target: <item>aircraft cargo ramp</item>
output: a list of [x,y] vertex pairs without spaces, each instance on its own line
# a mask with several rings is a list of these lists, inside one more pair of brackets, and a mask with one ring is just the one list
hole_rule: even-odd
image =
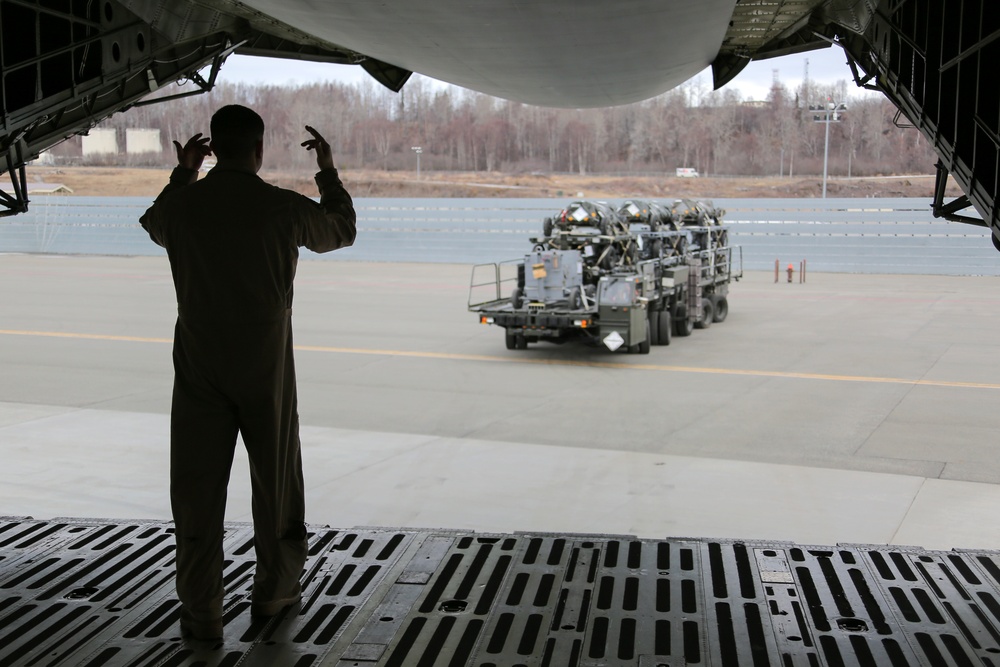
[[249,596],[253,567],[252,530],[248,524],[228,524],[224,642],[184,641],[179,635],[178,604],[173,589],[173,534],[168,522],[9,518],[0,521],[0,663],[5,666],[249,666],[288,667],[345,666],[496,667],[534,666],[847,665],[1000,665],[1000,553],[854,545],[819,547],[783,543],[675,538],[659,540],[604,535],[502,534],[375,528],[336,529],[313,527],[302,602],[269,621],[251,618]]

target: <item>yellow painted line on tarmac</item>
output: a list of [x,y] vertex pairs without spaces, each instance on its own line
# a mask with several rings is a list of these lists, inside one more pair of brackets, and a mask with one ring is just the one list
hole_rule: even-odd
[[296,346],[295,350],[350,354],[361,354],[454,360],[517,363],[541,365],[605,368],[667,372],[726,375],[849,382],[894,384],[986,389],[1000,390],[1000,384],[958,382],[865,376],[856,376],[722,368],[676,366],[651,364],[547,359],[517,358],[487,355],[414,351],[388,350],[311,346]]
[[160,338],[127,336],[100,334],[92,334],[68,332],[29,331],[19,330],[0,330],[0,335],[46,337],[74,339],[118,341],[152,343],[171,343],[174,341],[169,338]]
[[[601,368],[646,371],[755,377],[901,385],[1000,390],[1000,384],[913,379],[869,376],[861,376],[740,369],[678,366],[653,364],[550,359],[539,359],[523,356],[519,357],[423,351],[297,345],[294,349],[299,351],[341,354],[465,361]],[[65,332],[55,332],[0,329],[0,335],[45,337],[90,340],[168,344],[174,342],[169,338],[163,338]]]

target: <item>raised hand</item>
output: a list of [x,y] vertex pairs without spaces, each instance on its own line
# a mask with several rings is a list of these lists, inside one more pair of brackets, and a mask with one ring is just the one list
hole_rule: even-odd
[[208,145],[210,139],[199,133],[191,137],[183,146],[176,140],[172,141],[176,151],[179,166],[196,171],[200,169],[205,157],[211,155],[211,150]]
[[301,143],[301,146],[309,150],[315,150],[317,163],[319,170],[330,169],[334,169],[331,147],[321,134],[312,127],[307,125],[304,128],[314,137]]

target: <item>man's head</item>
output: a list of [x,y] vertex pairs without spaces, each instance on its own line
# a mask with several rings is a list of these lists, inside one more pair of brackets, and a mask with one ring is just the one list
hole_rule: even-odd
[[262,157],[264,123],[260,116],[249,108],[239,105],[227,105],[216,111],[211,120],[210,130],[211,138],[211,149],[220,162],[256,164],[255,171],[260,168]]

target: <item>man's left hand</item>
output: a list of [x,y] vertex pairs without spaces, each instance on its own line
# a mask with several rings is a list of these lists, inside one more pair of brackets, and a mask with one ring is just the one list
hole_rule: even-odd
[[315,150],[316,154],[317,165],[320,170],[333,169],[334,165],[331,148],[329,144],[320,133],[310,126],[306,125],[305,129],[314,137],[300,144],[308,150]]

